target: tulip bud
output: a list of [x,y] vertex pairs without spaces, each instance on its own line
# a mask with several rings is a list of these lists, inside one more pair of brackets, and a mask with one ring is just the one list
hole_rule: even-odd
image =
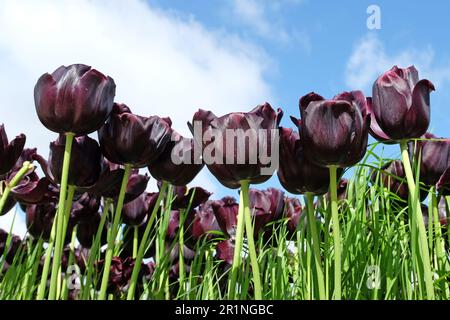
[[36,238],[41,238],[45,241],[49,240],[53,223],[53,220],[56,214],[56,208],[55,203],[45,203],[47,204],[33,205],[27,206],[26,211],[26,224],[29,234]]
[[42,123],[47,129],[61,134],[68,133],[73,133],[77,135],[85,135],[93,132],[100,128],[106,120],[112,109],[115,92],[115,84],[113,79],[88,66],[81,64],[75,64],[67,67],[61,66],[51,74],[46,73],[40,77],[34,89],[34,97],[37,115]]
[[372,99],[368,105],[369,111],[371,115],[371,126],[370,131],[373,137],[381,141],[417,138],[425,134],[429,126],[430,118],[430,92],[435,90],[434,85],[428,80],[419,80],[418,72],[413,65],[405,69],[394,67],[382,75],[377,79],[373,85],[373,94]]
[[0,179],[14,168],[15,165],[21,154],[25,144],[26,138],[24,134],[20,134],[13,140],[9,142],[3,123],[0,127]]

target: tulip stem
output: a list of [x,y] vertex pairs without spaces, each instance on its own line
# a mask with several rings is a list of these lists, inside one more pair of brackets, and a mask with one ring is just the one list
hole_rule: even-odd
[[68,181],[70,162],[73,140],[75,135],[72,133],[66,133],[65,146],[61,180],[59,201],[58,204],[58,209],[54,221],[56,224],[55,240],[56,240],[53,258],[51,276],[49,296],[49,300],[53,300],[56,299],[57,288],[60,272],[62,249],[64,240],[62,236],[64,232],[64,215],[67,192]]
[[318,234],[317,229],[317,222],[314,215],[314,206],[313,199],[314,195],[308,192],[305,194],[306,202],[307,214],[308,224],[311,234],[313,245],[314,256],[316,268],[317,277],[319,293],[319,297],[322,301],[326,299],[324,282],[324,276],[322,268],[321,256],[320,251],[320,243]]
[[[420,259],[415,259],[418,264],[422,261],[424,274],[421,278],[425,280],[425,284],[427,295],[427,299],[432,300],[435,298],[431,268],[431,265],[425,225],[423,218],[420,202],[418,198],[418,191],[416,188],[415,180],[413,174],[408,151],[407,141],[401,141],[400,146],[402,158],[410,196],[413,207],[413,213],[415,222],[412,227],[418,229],[420,254]],[[421,268],[418,266],[419,273]]]
[[107,289],[109,280],[110,268],[112,260],[115,245],[115,241],[117,236],[120,219],[125,197],[127,185],[132,168],[130,164],[126,164],[124,170],[124,174],[122,180],[121,187],[114,215],[113,221],[113,225],[109,236],[105,260],[101,285],[99,296],[99,300],[106,300],[107,295],[106,294]]
[[133,269],[131,277],[130,284],[127,295],[127,300],[133,300],[134,298],[136,286],[142,261],[146,250],[148,245],[147,243],[153,223],[160,208],[161,202],[163,201],[168,185],[167,181],[163,181],[157,200],[145,229],[142,239],[140,243],[139,248],[136,259]]
[[183,293],[184,293],[185,279],[185,274],[184,253],[184,228],[185,214],[185,210],[181,208],[180,212],[179,225],[179,295]]
[[337,300],[341,300],[342,295],[341,286],[341,274],[342,270],[341,255],[341,236],[340,229],[338,212],[337,193],[337,166],[331,165],[329,167],[330,179],[330,183],[331,207],[332,222],[333,226],[334,252],[334,290],[333,299]]
[[133,259],[136,259],[137,255],[138,247],[138,231],[138,226],[134,226],[133,229],[133,253],[132,255]]
[[241,253],[243,245],[244,225],[244,204],[242,186],[241,184],[240,200],[239,203],[239,207],[237,219],[237,226],[236,231],[234,252],[233,256],[233,260],[231,270],[231,274],[228,292],[229,299],[235,299],[236,283],[238,273],[241,263],[242,258]]
[[250,207],[249,200],[249,184],[247,181],[241,183],[241,189],[243,194],[244,206],[244,213],[246,233],[250,259],[250,263],[252,268],[254,287],[255,300],[262,300],[262,292],[261,279],[255,245],[254,240],[254,235],[253,224]]
[[20,170],[16,173],[12,180],[8,183],[6,183],[6,185],[5,189],[4,189],[0,199],[0,214],[3,213],[4,208],[7,201],[10,193],[13,188],[20,182],[27,172],[33,168],[32,164],[28,161],[25,161],[22,166]]

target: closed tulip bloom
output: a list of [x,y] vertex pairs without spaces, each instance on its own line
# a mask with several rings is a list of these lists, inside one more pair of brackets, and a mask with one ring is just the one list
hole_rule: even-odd
[[326,100],[317,94],[311,93],[305,96],[300,99],[300,108],[302,117],[301,122],[300,134],[305,153],[309,160],[320,166],[327,166],[334,165],[342,168],[352,166],[362,159],[366,151],[370,118],[367,113],[367,106],[366,99],[361,91],[354,91],[352,92],[344,92],[336,96],[330,100]]
[[21,134],[11,141],[8,140],[5,129],[3,123],[0,127],[0,178],[5,175],[12,170],[20,156],[24,147],[26,139],[25,135]]
[[238,203],[237,203],[235,198],[231,197],[225,197],[220,200],[212,202],[211,205],[214,211],[214,214],[221,229],[227,236],[234,236],[236,233],[237,222],[237,218],[239,207]]
[[34,98],[37,115],[44,126],[50,130],[61,134],[68,133],[73,133],[77,135],[85,135],[93,132],[100,128],[106,120],[112,109],[115,92],[115,84],[113,79],[88,66],[81,64],[75,64],[67,67],[62,65],[51,74],[46,73],[40,77],[34,89]]
[[302,218],[303,208],[299,199],[295,198],[287,197],[285,199],[285,215],[288,219],[287,224],[287,228],[291,234],[292,233],[295,232],[299,223],[301,218]]
[[71,218],[78,222],[81,221],[88,221],[92,219],[98,212],[100,207],[100,198],[96,196],[93,196],[87,193],[83,193],[83,194],[79,196],[73,201],[72,205],[71,214]]
[[[174,130],[170,129],[171,140],[167,144],[163,152],[148,168],[151,175],[156,179],[160,181],[166,181],[175,186],[184,186],[191,182],[204,166],[199,154],[197,155],[194,151],[196,142],[190,138],[186,138],[182,136]],[[170,119],[165,121],[171,123]]]
[[26,211],[26,223],[27,229],[29,234],[36,238],[41,238],[45,241],[49,240],[53,222],[54,217],[56,214],[56,207],[55,203],[47,203],[45,204],[35,205],[31,205],[27,206]]
[[[100,148],[97,142],[87,136],[79,136],[74,138],[71,154],[68,180],[68,184],[81,187],[86,187],[94,185],[100,177],[102,156]],[[58,139],[50,144],[49,168],[56,182],[60,183],[61,179],[65,145],[65,136],[60,135]]]
[[3,229],[0,228],[0,256],[2,256],[5,250],[6,246],[6,244],[8,236],[8,232],[7,232]]
[[202,204],[201,204],[199,208],[196,212],[193,219],[192,228],[191,232],[194,239],[197,240],[201,238],[202,236],[207,235],[208,239],[212,237],[212,235],[208,233],[211,231],[221,231],[220,227],[214,214],[214,211],[211,204],[213,201],[209,200]]
[[[274,146],[272,144],[277,134],[277,127],[282,117],[281,110],[276,111],[267,103],[266,103],[258,106],[248,113],[238,112],[225,115],[217,118],[212,112],[201,109],[193,115],[193,125],[189,125],[197,140],[195,129],[196,123],[200,122],[202,127],[203,139],[197,142],[203,146],[203,158],[210,171],[224,186],[235,189],[240,187],[240,181],[246,180],[253,185],[267,181],[271,176],[270,170],[276,170],[271,162]],[[245,135],[244,139],[239,138],[239,134]],[[262,169],[267,169],[268,172],[262,173]]]
[[413,65],[405,69],[394,67],[382,75],[377,79],[373,85],[373,94],[371,102],[368,105],[372,120],[371,125],[371,134],[377,139],[381,141],[417,138],[425,134],[429,126],[430,118],[430,92],[435,90],[434,85],[428,80],[424,79],[419,81],[419,77],[418,72]]
[[283,213],[284,207],[284,193],[278,189],[272,188],[263,191],[255,189],[250,189],[249,192],[250,209],[255,220],[255,224],[254,229],[255,234],[263,230],[264,226],[268,223],[275,220]]
[[145,192],[132,201],[125,204],[122,211],[123,222],[128,225],[133,226],[139,226],[145,222],[149,214],[153,209],[156,204],[158,193],[149,193]]
[[430,133],[426,133],[422,138],[428,140],[419,140],[416,142],[412,141],[408,143],[409,150],[409,154],[415,158],[417,162],[420,155],[420,181],[429,186],[433,186],[437,183],[444,172],[450,165],[450,139],[439,138]]
[[170,139],[170,124],[158,116],[144,117],[133,114],[127,106],[118,104],[114,104],[113,111],[105,124],[98,131],[98,135],[103,154],[110,161],[114,163],[123,165],[127,164],[138,169],[152,164],[161,155]]
[[303,145],[300,139],[299,133],[289,128],[280,128],[280,161],[277,173],[281,185],[289,192],[295,194],[303,194],[307,192],[314,194],[324,194],[328,191],[329,185],[329,173],[327,168],[321,167],[310,161],[306,156]]
[[[82,220],[78,222],[76,233],[77,238],[80,244],[85,248],[91,248],[92,245],[98,231],[100,224],[101,220],[101,216],[99,212],[93,214],[91,218]],[[105,223],[100,238],[100,245],[103,245],[107,243],[107,232],[108,230],[107,223]]]

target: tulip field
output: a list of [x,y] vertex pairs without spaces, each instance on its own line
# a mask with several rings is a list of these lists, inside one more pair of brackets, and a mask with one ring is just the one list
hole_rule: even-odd
[[[420,77],[415,67],[401,68],[395,66],[374,80],[372,98],[359,91],[343,92],[327,99],[314,92],[299,94],[298,114],[285,114],[266,102],[251,109],[218,116],[201,108],[186,122],[193,136],[185,137],[173,129],[170,118],[134,114],[131,107],[115,100],[116,84],[112,78],[87,65],[75,64],[41,75],[34,88],[35,109],[43,131],[48,130],[56,134],[48,155],[28,145],[23,133],[10,140],[6,134],[7,123],[0,126],[0,215],[25,215],[27,231],[26,237],[19,237],[10,230],[0,229],[0,300],[426,300],[450,300],[450,235],[448,228],[450,213],[450,139],[434,136],[429,131],[434,83]],[[220,184],[229,190],[229,196],[219,198],[204,188],[191,183],[202,170],[208,170]],[[398,149],[396,158],[385,158],[380,154],[384,144]],[[278,178],[281,188],[259,186],[274,176]],[[281,127],[281,117],[291,117],[291,127]],[[149,179],[157,181],[157,190],[149,191]]]

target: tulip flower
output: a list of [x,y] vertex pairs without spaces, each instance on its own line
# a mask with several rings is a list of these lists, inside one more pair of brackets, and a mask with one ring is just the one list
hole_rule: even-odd
[[430,92],[435,90],[434,85],[428,80],[424,79],[419,81],[418,72],[413,65],[405,69],[394,67],[382,75],[377,79],[373,85],[373,95],[368,107],[371,118],[371,124],[370,131],[373,137],[381,141],[398,140],[417,138],[425,134],[428,128],[430,120]]
[[77,222],[82,221],[88,221],[97,214],[100,207],[100,198],[95,196],[89,195],[88,193],[84,193],[74,201],[72,205],[71,214],[70,214],[72,219]]
[[307,157],[300,139],[299,133],[289,128],[280,128],[280,162],[277,174],[281,184],[288,192],[295,194],[303,194],[309,192],[313,194],[322,194],[326,193],[329,187],[329,174],[328,169],[319,166],[310,161]]
[[56,207],[54,203],[47,203],[45,204],[35,205],[31,205],[26,207],[26,224],[29,234],[36,238],[41,238],[45,241],[49,240],[53,222],[53,220],[56,214]]
[[[96,183],[100,176],[102,155],[98,143],[87,136],[79,136],[74,138],[71,154],[69,169],[68,184],[73,186],[84,187],[92,186]],[[50,152],[48,166],[51,174],[57,183],[61,182],[62,169],[65,147],[65,136],[60,135],[58,139],[50,144]]]
[[[79,221],[77,226],[76,235],[79,242],[84,248],[91,248],[93,244],[94,239],[99,229],[101,222],[101,216],[98,212],[94,214],[88,219],[84,219]],[[105,223],[101,232],[100,241],[100,246],[106,244],[107,240],[107,226]]]
[[156,204],[156,201],[158,197],[158,193],[149,193],[145,192],[134,200],[125,204],[122,210],[123,222],[128,225],[133,226],[139,226],[143,224],[147,219],[149,214]]
[[[252,185],[264,182],[270,178],[271,174],[261,174],[261,169],[266,167],[270,164],[260,160],[264,157],[272,158],[272,142],[276,133],[276,129],[282,117],[281,110],[276,111],[268,104],[258,106],[248,113],[231,113],[217,118],[212,112],[201,109],[193,115],[193,124],[189,124],[197,141],[203,148],[203,157],[210,171],[224,186],[235,189],[241,187],[241,181],[249,181]],[[201,132],[203,137],[200,141],[196,135],[196,123],[201,123]],[[246,134],[241,142],[238,136],[241,133]],[[229,132],[234,132],[236,136],[230,136]],[[213,137],[212,141],[207,139]],[[235,143],[236,137],[238,141]]]
[[162,153],[170,139],[170,124],[158,116],[144,117],[133,114],[127,106],[115,103],[111,114],[108,120],[98,131],[98,135],[102,152],[108,160],[114,163],[124,165],[129,165],[135,168],[141,168],[153,164]]
[[0,179],[14,168],[15,165],[21,154],[25,144],[26,138],[24,134],[19,134],[13,141],[9,141],[6,134],[5,129],[2,123],[0,126]]
[[204,189],[200,187],[187,188],[186,186],[178,186],[173,188],[174,198],[172,202],[171,209],[187,209],[189,206],[192,210],[197,207],[201,204],[208,200],[212,193],[211,193]]
[[254,228],[255,236],[264,229],[265,225],[272,221],[274,221],[279,217],[280,217],[284,210],[284,193],[277,189],[273,188],[269,188],[263,191],[255,189],[250,189],[249,193],[250,205],[251,210],[255,220],[255,226]]
[[93,132],[100,128],[106,120],[112,109],[115,92],[115,84],[113,79],[88,66],[81,64],[75,64],[67,67],[62,65],[51,74],[46,73],[40,77],[34,89],[34,97],[37,115],[44,126],[50,130],[61,134],[68,133],[73,133],[77,135],[85,135]]
[[422,138],[428,140],[418,140],[416,143],[412,141],[408,143],[409,151],[410,156],[414,156],[414,160],[418,161],[420,155],[420,181],[430,187],[435,185],[448,167],[450,167],[450,139],[437,138],[437,137],[430,133],[426,133]]
[[370,118],[367,113],[367,105],[365,97],[361,91],[355,91],[351,92],[344,92],[336,96],[329,101],[314,93],[310,93],[300,99],[300,109],[302,117],[301,122],[297,122],[299,125],[299,130],[305,154],[311,162],[324,167],[331,166],[335,166],[344,168],[355,164],[362,159],[366,151],[368,136],[368,130],[370,123]]
[[[166,181],[175,186],[184,186],[191,182],[204,166],[199,154],[198,154],[193,150],[196,148],[194,139],[186,138],[182,136],[174,130],[170,128],[171,141],[168,142],[163,152],[148,168],[152,176],[159,181],[162,180]],[[170,118],[165,121],[171,124]]]
[[299,199],[296,198],[286,197],[284,201],[285,201],[285,215],[288,219],[287,224],[287,229],[291,232],[289,233],[293,233],[296,231],[301,219],[302,218],[303,208]]
[[221,230],[214,214],[214,210],[212,206],[212,201],[209,200],[202,204],[200,206],[196,212],[192,224],[192,231],[191,229],[192,236],[195,240],[199,240],[202,236],[206,236],[211,239],[212,235],[208,232],[215,231],[219,231]]
[[229,265],[232,265],[233,261],[234,244],[232,240],[230,239],[219,242],[216,247],[216,254],[218,259],[223,261]]
[[213,210],[214,214],[221,229],[227,237],[235,236],[236,234],[237,220],[239,205],[236,201],[236,199],[232,197],[224,197],[219,201],[215,201],[211,202],[211,206]]

